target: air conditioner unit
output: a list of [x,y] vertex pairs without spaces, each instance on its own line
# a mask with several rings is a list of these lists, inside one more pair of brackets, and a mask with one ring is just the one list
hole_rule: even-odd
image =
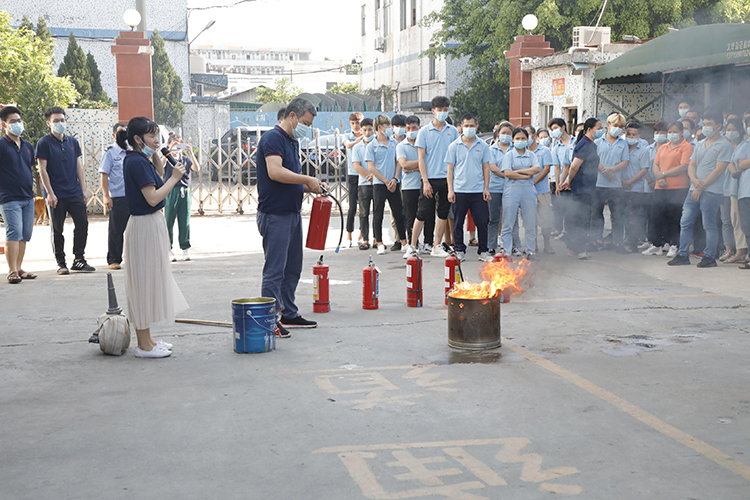
[[611,28],[607,27],[600,27],[580,26],[573,28],[573,47],[600,46],[600,45],[609,44],[611,39]]
[[375,37],[375,49],[376,51],[385,52],[386,48],[386,43],[385,38],[381,37],[377,37],[376,39]]

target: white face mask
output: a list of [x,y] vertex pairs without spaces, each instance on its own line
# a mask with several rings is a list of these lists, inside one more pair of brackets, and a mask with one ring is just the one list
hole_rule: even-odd
[[371,142],[374,138],[375,137],[374,135],[366,136],[363,135],[363,140],[367,143]]
[[448,118],[449,112],[445,111],[438,111],[434,113],[436,118],[439,122],[444,122]]
[[465,127],[464,129],[463,127],[463,135],[470,139],[475,137],[477,129],[472,127]]
[[737,141],[740,137],[740,133],[737,131],[727,131],[725,135],[728,140],[731,141]]
[[407,132],[406,133],[406,137],[411,140],[416,140],[418,133],[418,131],[409,131]]
[[508,134],[499,134],[498,137],[498,141],[502,144],[510,144],[512,141],[512,136]]
[[668,133],[667,137],[671,143],[677,143],[683,140],[682,136],[678,133]]
[[403,127],[393,127],[393,132],[395,136],[400,137],[404,136],[405,134],[406,129]]
[[562,135],[562,130],[558,128],[550,131],[550,134],[553,139],[559,139]]
[[667,141],[667,135],[665,134],[655,134],[654,137],[655,142],[661,144],[666,143]]
[[615,126],[611,126],[609,129],[609,134],[614,137],[618,137],[622,134],[623,130],[623,129],[620,128]]
[[542,146],[547,147],[548,147],[550,143],[550,138],[548,137],[544,137],[546,138],[539,139],[538,141]]
[[24,131],[25,127],[23,122],[16,122],[18,123],[13,123],[8,125],[9,133],[16,136],[20,136]]
[[638,144],[639,140],[638,138],[626,138],[626,142],[627,142],[629,146],[634,146]]
[[56,122],[52,124],[52,130],[58,134],[63,134],[65,133],[67,124],[64,122]]
[[707,126],[702,127],[702,132],[705,137],[709,138],[713,137],[715,133],[713,127]]

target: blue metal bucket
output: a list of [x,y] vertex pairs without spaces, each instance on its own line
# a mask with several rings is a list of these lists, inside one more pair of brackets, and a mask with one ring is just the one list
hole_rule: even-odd
[[232,308],[234,335],[234,351],[240,353],[261,353],[275,350],[277,311],[276,302],[274,298],[259,297],[261,298],[250,298],[236,299],[232,301]]

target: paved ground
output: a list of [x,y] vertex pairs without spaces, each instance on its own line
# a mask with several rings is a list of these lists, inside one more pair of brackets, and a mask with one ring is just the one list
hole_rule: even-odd
[[[558,243],[558,254],[535,262],[526,293],[502,307],[503,348],[478,355],[448,349],[442,292],[443,266],[439,260],[425,260],[426,308],[405,308],[404,261],[395,253],[375,259],[382,272],[381,310],[361,310],[361,272],[369,254],[356,249],[325,253],[331,268],[332,313],[312,315],[311,268],[319,253],[308,252],[298,298],[303,313],[322,323],[317,330],[297,331],[274,352],[254,355],[233,353],[229,328],[167,324],[154,332],[175,344],[173,357],[161,361],[107,356],[85,342],[106,306],[105,273],[56,277],[44,228],[37,229],[29,251],[27,270],[41,271],[39,280],[13,287],[0,284],[0,476],[3,499],[180,499],[191,498],[312,499],[400,498],[525,499],[557,496],[593,499],[750,499],[750,397],[749,276],[729,266],[717,269],[669,268],[664,258],[597,253],[588,263],[568,259]],[[193,218],[194,261],[174,263],[174,274],[191,306],[185,317],[229,321],[231,298],[258,296],[262,261],[254,219],[247,217]],[[93,265],[103,265],[106,223],[93,221],[88,254]],[[125,300],[122,274],[114,274],[122,304]],[[466,271],[476,278],[477,263],[472,255]]]

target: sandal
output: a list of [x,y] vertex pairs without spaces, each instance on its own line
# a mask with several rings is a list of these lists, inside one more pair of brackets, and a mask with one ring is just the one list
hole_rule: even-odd
[[22,279],[21,278],[18,274],[17,272],[12,272],[7,275],[7,281],[11,284],[16,284],[21,283]]
[[739,269],[744,270],[750,270],[750,263],[745,263],[744,265],[739,267]]
[[22,270],[18,270],[18,274],[21,279],[32,280],[37,278],[37,275],[36,275],[32,273],[28,273]]
[[468,246],[478,246],[478,243],[476,238],[473,238],[469,241]]
[[362,250],[366,250],[370,248],[369,242],[364,242],[359,244],[359,249]]

